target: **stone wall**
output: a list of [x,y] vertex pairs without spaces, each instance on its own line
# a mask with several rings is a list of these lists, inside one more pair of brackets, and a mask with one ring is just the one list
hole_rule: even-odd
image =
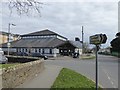
[[5,88],[16,88],[14,87],[18,86],[23,83],[27,80],[32,79],[34,77],[44,69],[44,64],[43,60],[38,60],[36,61],[30,62],[18,65],[15,66],[10,68],[4,69],[3,70],[1,76],[2,74],[2,87]]

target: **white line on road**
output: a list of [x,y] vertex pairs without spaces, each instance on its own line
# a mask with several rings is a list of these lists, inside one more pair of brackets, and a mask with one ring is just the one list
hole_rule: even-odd
[[108,73],[105,69],[102,68],[102,69],[105,73],[107,76],[107,77],[110,81],[113,87],[113,88],[117,88],[114,84]]
[[111,79],[109,78],[111,77],[107,76],[109,80]]

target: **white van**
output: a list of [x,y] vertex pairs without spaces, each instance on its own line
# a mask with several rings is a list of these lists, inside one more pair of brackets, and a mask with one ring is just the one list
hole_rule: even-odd
[[4,55],[4,53],[0,47],[0,64],[4,64],[8,62],[8,60]]

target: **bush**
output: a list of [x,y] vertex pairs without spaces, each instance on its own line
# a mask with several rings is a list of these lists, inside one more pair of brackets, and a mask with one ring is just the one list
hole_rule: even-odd
[[107,52],[98,52],[98,54],[105,55],[111,55],[111,53]]
[[120,53],[118,52],[112,52],[111,55],[114,56],[119,57],[120,59]]

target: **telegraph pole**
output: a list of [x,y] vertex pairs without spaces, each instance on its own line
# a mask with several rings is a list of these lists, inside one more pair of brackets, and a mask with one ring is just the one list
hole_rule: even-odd
[[10,22],[8,25],[8,44],[7,42],[8,50],[8,54],[9,56],[9,52],[10,42]]
[[84,53],[83,48],[84,50],[84,44],[83,46],[84,42],[84,37],[83,26],[82,27],[82,55]]
[[8,40],[7,44],[8,48],[8,57],[10,53],[10,26],[12,25],[13,26],[17,26],[15,24],[11,23],[9,23],[8,26]]

